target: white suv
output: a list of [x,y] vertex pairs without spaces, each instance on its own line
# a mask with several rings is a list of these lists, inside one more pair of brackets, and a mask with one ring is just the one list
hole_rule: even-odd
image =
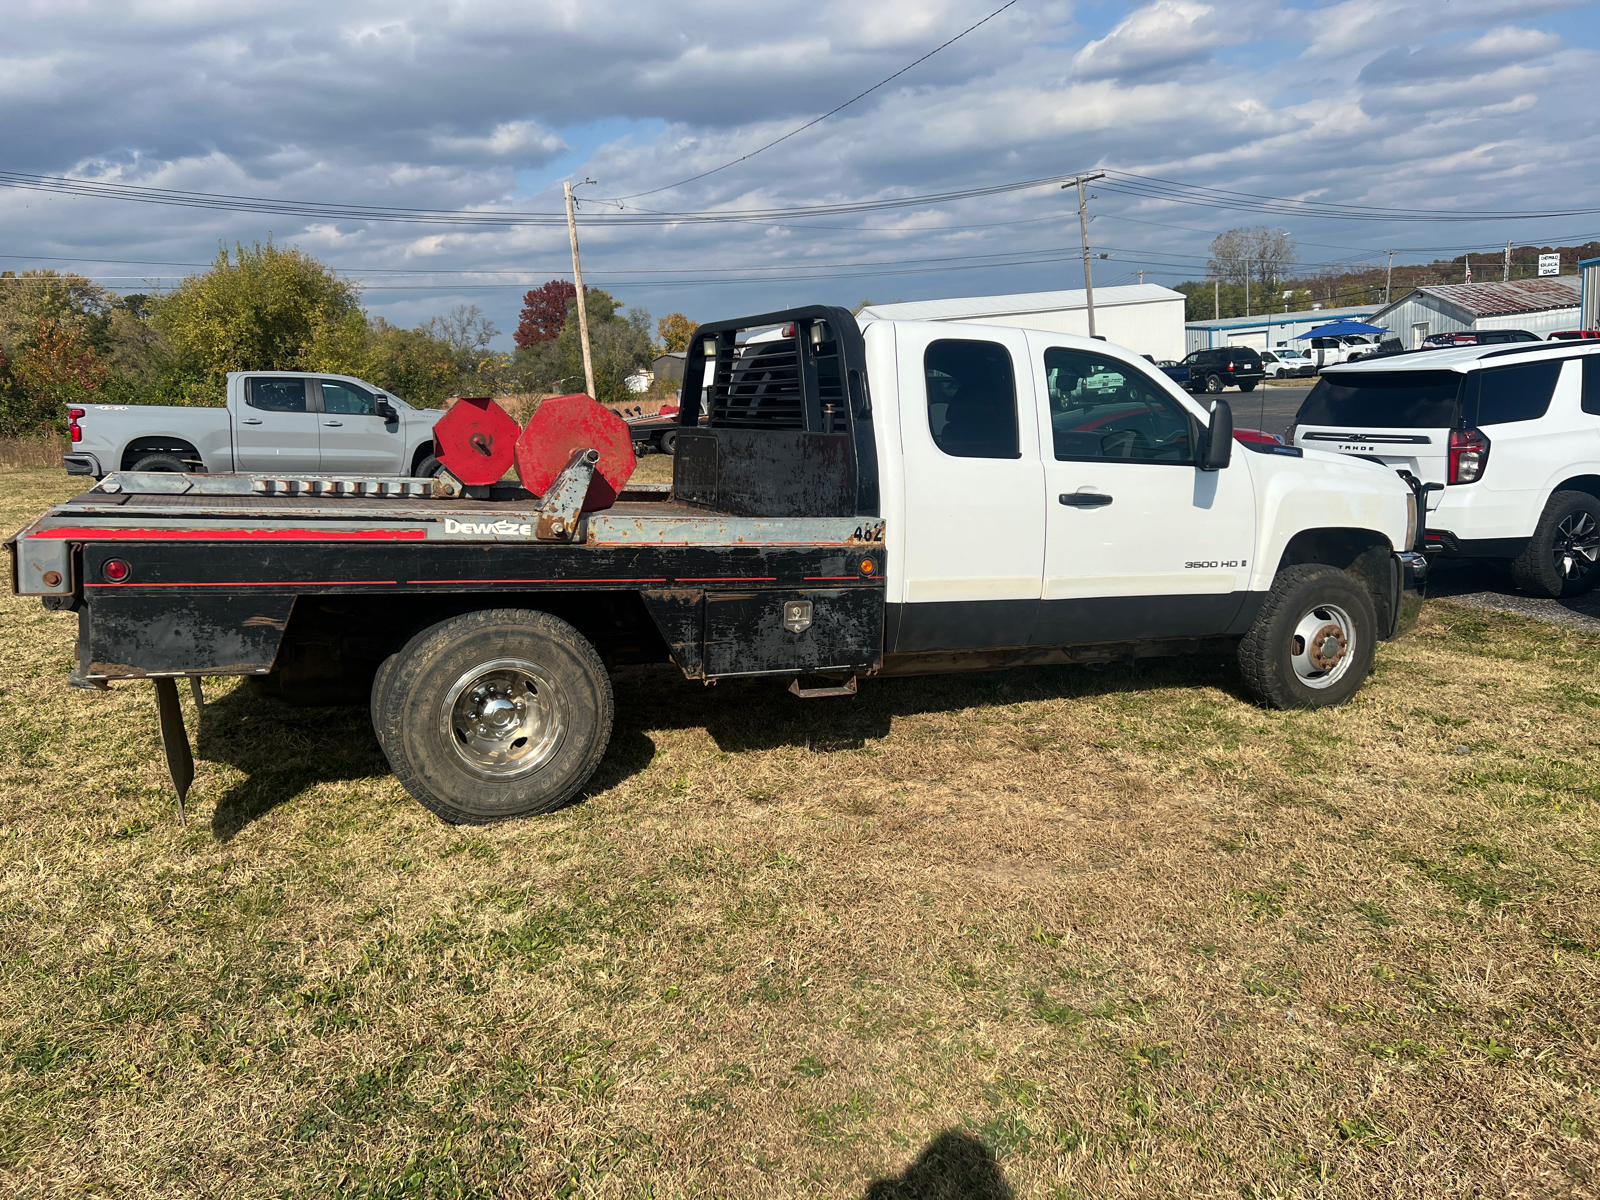
[[1558,599],[1583,594],[1600,581],[1600,344],[1545,342],[1512,347],[1475,346],[1386,357],[1329,368],[1298,411],[1292,437],[1293,445],[1363,457],[1392,467],[1429,486],[1425,542],[1428,551],[1507,560],[1518,586],[1531,594]]

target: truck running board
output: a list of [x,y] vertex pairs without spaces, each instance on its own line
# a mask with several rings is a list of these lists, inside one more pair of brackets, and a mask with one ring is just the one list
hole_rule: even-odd
[[857,694],[857,676],[851,675],[844,683],[823,686],[803,687],[799,676],[791,681],[788,690],[793,694],[803,699],[844,696],[853,696]]

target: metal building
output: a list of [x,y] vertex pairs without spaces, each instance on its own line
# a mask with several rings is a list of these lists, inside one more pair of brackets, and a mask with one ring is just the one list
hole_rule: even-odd
[[1581,328],[1588,330],[1600,330],[1600,257],[1579,261],[1581,285]]
[[1198,350],[1235,345],[1249,346],[1258,350],[1281,346],[1303,349],[1305,344],[1294,341],[1302,334],[1319,325],[1342,320],[1368,321],[1379,305],[1301,310],[1244,317],[1234,317],[1188,322],[1185,326],[1185,354]]
[[1580,289],[1578,276],[1558,276],[1507,282],[1466,283],[1423,287],[1379,310],[1370,318],[1373,324],[1386,327],[1398,335],[1407,349],[1418,349],[1426,337],[1433,334],[1496,329],[1520,329],[1544,338],[1548,333],[1580,327]]
[[[1081,289],[1045,292],[870,305],[858,313],[862,321],[880,318],[902,320],[954,321],[1088,335],[1086,292]],[[1179,292],[1154,284],[1097,287],[1094,292],[1096,333],[1110,342],[1162,361],[1183,357],[1185,297]]]

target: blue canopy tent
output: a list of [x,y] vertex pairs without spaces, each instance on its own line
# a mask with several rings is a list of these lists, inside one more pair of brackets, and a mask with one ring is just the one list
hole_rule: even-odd
[[1297,336],[1295,340],[1303,340],[1315,337],[1332,337],[1357,334],[1372,334],[1388,332],[1385,328],[1354,320],[1344,320],[1328,323],[1311,329],[1305,333]]

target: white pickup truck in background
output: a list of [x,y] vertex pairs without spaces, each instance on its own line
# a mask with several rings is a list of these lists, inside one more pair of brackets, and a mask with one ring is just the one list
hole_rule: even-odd
[[420,410],[366,382],[348,376],[291,372],[240,372],[228,374],[225,408],[135,405],[86,405],[70,408],[72,448],[63,458],[68,473],[101,477],[117,471],[212,473],[337,473],[408,476],[433,472],[433,426],[444,410]]

